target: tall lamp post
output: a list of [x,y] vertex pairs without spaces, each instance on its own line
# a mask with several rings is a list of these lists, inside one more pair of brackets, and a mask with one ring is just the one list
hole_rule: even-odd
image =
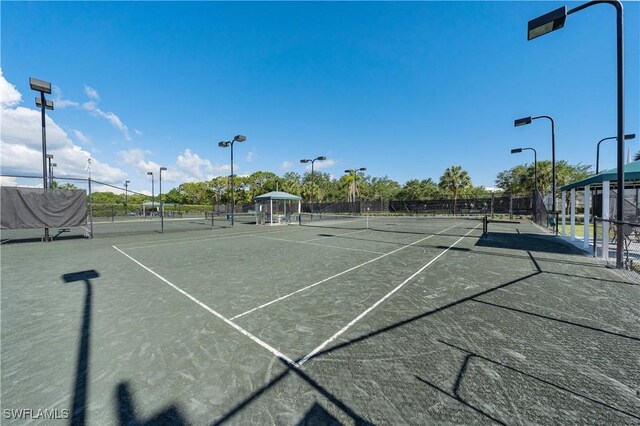
[[537,217],[537,209],[538,189],[537,166],[537,152],[534,148],[528,147],[526,148],[519,148],[511,149],[511,154],[521,153],[524,150],[532,150],[534,153],[534,203],[533,208],[534,216]]
[[567,16],[597,4],[606,3],[614,6],[616,10],[617,70],[617,179],[618,188],[616,203],[616,213],[617,229],[616,268],[623,268],[623,252],[624,248],[623,227],[624,189],[625,185],[624,174],[624,57],[623,10],[622,1],[616,0],[593,0],[569,10],[564,6],[528,22],[528,41],[563,27]]
[[153,172],[149,171],[151,172],[146,172],[148,173],[146,174],[151,176],[152,186],[152,209],[155,208],[154,195],[154,183]]
[[124,182],[125,190],[125,211],[128,216],[128,185],[130,182],[131,181],[127,180]]
[[161,226],[161,230],[162,234],[164,232],[163,223],[164,212],[163,208],[162,191],[162,171],[166,171],[168,169],[165,167],[160,167],[159,172],[159,188],[160,208]]
[[[36,99],[36,106],[41,108],[42,143],[42,154],[43,176],[43,190],[47,190],[47,185],[46,140],[45,109],[54,110],[54,105],[52,101],[45,99],[45,94],[51,94],[51,83],[31,77],[29,78],[30,88],[35,91],[40,92],[40,97]],[[44,237],[44,241],[49,241],[49,228],[45,227],[44,230],[45,234]]]
[[[613,137],[609,137],[601,139],[597,144],[596,168],[596,172],[594,173],[598,174],[599,172],[599,151],[600,145],[603,141],[615,139],[618,137],[614,136]],[[628,134],[624,136],[625,141],[626,140],[631,140],[635,138],[637,136],[634,134]]]
[[53,163],[51,163],[50,178],[50,185],[52,189],[54,185],[54,176],[53,169],[58,166],[56,162]]
[[534,155],[534,189],[537,193],[538,188],[537,167],[537,152],[534,148],[528,147],[526,148],[519,148],[511,149],[511,154],[520,153],[525,150],[529,150],[533,151]]
[[310,197],[311,207],[311,211],[313,214],[313,196],[314,174],[314,165],[315,161],[322,161],[326,160],[326,156],[319,156],[314,159],[302,159],[301,158],[300,163],[311,163],[311,192]]
[[517,127],[530,124],[534,120],[542,118],[550,119],[551,125],[552,151],[552,210],[555,214],[556,210],[556,173],[555,168],[556,164],[555,155],[555,123],[553,118],[546,115],[534,117],[525,117],[514,121],[514,126]]
[[362,168],[353,169],[349,169],[345,170],[345,173],[353,174],[353,202],[357,201],[356,200],[357,186],[356,178],[357,180],[357,173],[361,171],[365,171],[368,170],[364,167],[360,167]]
[[49,179],[47,187],[50,188],[52,188],[52,161],[54,157],[53,154],[46,154],[46,157],[48,161],[48,169]]
[[232,202],[231,223],[232,227],[234,225],[235,207],[234,179],[233,166],[234,168],[233,159],[233,147],[235,142],[242,142],[246,141],[246,137],[242,135],[237,135],[230,141],[222,141],[218,143],[219,147],[225,148],[230,146],[231,150],[231,184]]

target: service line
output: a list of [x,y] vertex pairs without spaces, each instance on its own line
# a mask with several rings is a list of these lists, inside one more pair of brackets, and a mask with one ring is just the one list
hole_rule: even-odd
[[306,290],[345,274],[390,255],[440,234],[450,230],[460,225],[460,223],[428,236],[409,244],[405,245],[387,253],[367,261],[343,271],[322,280],[275,299],[231,318],[231,321],[241,317],[280,301]]
[[318,243],[314,243],[307,241],[302,241],[271,237],[262,235],[250,235],[254,237],[266,239],[293,243],[310,245],[343,250],[356,251],[369,253],[376,254],[385,254],[381,252],[362,249],[351,248]]
[[357,322],[382,303],[415,277],[423,271],[457,244],[479,226],[478,224],[477,226],[473,228],[437,256],[422,267],[400,284],[351,321],[344,327],[320,345],[299,361],[299,365],[302,366],[307,361],[323,349]]
[[239,332],[252,340],[256,343],[293,367],[298,368],[299,364],[279,351],[222,315],[210,307],[175,285],[168,280],[152,270],[117,247],[115,246],[111,246],[116,250],[162,281],[218,318]]

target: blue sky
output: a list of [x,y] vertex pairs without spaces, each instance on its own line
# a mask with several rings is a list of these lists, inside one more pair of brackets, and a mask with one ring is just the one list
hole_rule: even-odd
[[[532,159],[529,154],[511,155],[509,149],[520,146],[536,147],[540,160],[550,159],[550,127],[542,120],[521,128],[513,128],[513,119],[530,115],[552,115],[556,120],[557,160],[595,165],[596,141],[616,134],[615,9],[602,4],[569,16],[563,29],[527,43],[526,22],[566,3],[552,2],[313,2],[98,2],[1,2],[2,172],[36,174],[41,171],[39,118],[28,82],[30,76],[53,82],[56,108],[50,115],[48,139],[58,165],[56,175],[83,176],[87,157],[92,156],[95,178],[120,185],[128,178],[131,189],[148,192],[147,171],[167,166],[166,186],[228,174],[229,152],[216,145],[238,133],[248,136],[246,142],[235,145],[236,173],[306,171],[298,159],[326,155],[329,159],[321,169],[339,177],[346,168],[367,167],[371,176],[388,176],[402,183],[413,178],[437,180],[447,166],[462,165],[476,185],[493,186],[496,173]],[[626,133],[639,133],[640,4],[625,1]],[[615,141],[607,141],[601,147],[601,168],[615,167]],[[637,140],[626,143],[632,154],[640,150]]]

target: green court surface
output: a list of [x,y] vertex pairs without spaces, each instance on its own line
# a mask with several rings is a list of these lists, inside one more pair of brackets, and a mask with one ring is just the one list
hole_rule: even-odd
[[73,424],[610,424],[640,424],[640,286],[632,276],[623,275],[527,223],[489,223],[489,234],[483,239],[481,222],[451,218],[403,225],[395,219],[387,229],[327,221],[326,227],[246,225],[174,232],[3,245],[1,253],[1,328],[2,424],[24,424],[14,410],[31,410],[31,424],[52,423],[39,415],[54,414]]

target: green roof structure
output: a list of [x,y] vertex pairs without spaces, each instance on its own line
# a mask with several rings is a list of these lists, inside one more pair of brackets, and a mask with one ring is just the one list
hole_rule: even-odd
[[[617,168],[612,168],[614,169],[605,170],[596,175],[593,175],[579,181],[571,183],[560,188],[561,191],[569,191],[572,189],[582,188],[589,184],[592,187],[601,187],[604,181],[617,182]],[[624,173],[625,187],[631,187],[640,186],[640,161],[634,161],[624,165]]]
[[257,200],[281,200],[296,201],[300,201],[303,199],[299,196],[280,191],[273,191],[268,193],[267,193],[254,197],[256,201]]

